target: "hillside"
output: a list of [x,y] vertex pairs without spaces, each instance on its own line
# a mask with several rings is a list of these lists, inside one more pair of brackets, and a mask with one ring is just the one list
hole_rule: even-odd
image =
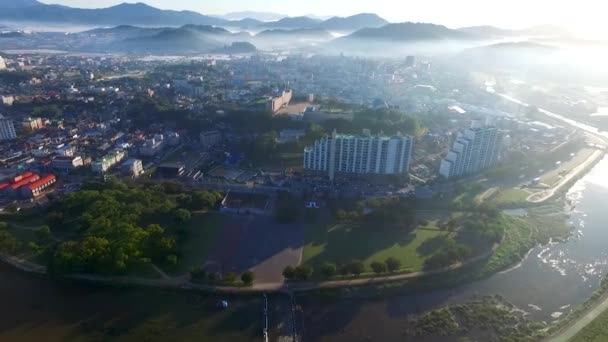
[[362,29],[342,39],[349,40],[372,40],[395,41],[417,41],[432,40],[455,39],[472,39],[471,35],[457,30],[453,30],[441,25],[422,23],[409,23],[390,24],[379,28],[368,28]]
[[367,13],[363,13],[355,15],[348,17],[334,17],[327,20],[319,24],[318,27],[328,30],[343,31],[354,31],[359,30],[365,28],[375,28],[384,26],[390,23],[389,22],[375,14]]

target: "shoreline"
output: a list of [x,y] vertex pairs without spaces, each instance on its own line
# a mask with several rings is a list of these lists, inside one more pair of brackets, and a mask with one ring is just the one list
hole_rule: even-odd
[[[527,201],[532,204],[541,204],[569,190],[574,183],[591,171],[607,154],[605,150],[597,150],[591,155],[584,162],[573,169],[556,185],[549,189],[539,192],[528,195]],[[538,199],[533,199],[533,197],[541,195],[542,197]]]

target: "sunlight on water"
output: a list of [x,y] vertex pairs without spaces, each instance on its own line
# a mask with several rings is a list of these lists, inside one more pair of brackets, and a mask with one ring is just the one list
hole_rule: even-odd
[[[585,182],[580,182],[578,183],[585,187],[585,183],[591,184],[595,186],[599,186],[608,189],[608,163],[604,162],[600,162],[585,178]],[[579,189],[573,188],[570,193],[575,192]]]

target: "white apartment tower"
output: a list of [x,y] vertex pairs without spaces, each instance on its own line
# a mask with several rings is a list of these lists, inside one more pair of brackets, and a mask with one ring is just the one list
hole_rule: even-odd
[[326,172],[332,181],[337,173],[374,174],[382,175],[408,174],[413,146],[413,138],[399,133],[395,136],[372,136],[367,129],[363,135],[349,135],[337,134],[336,130],[331,135],[316,141],[313,146],[306,147],[304,153],[304,169],[312,171]]
[[447,156],[442,161],[440,167],[440,174],[447,178],[457,177],[472,174],[497,164],[499,160],[502,147],[503,137],[503,133],[494,126],[488,123],[484,125],[479,121],[473,121],[470,128],[458,134],[458,136]]
[[6,63],[2,56],[0,56],[0,70],[5,70],[7,67]]
[[13,121],[11,119],[7,118],[0,114],[0,140],[9,140],[14,139],[17,137]]

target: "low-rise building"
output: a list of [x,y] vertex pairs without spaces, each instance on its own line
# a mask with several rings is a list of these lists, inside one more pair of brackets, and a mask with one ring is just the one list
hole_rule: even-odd
[[147,139],[144,143],[139,149],[140,155],[150,157],[155,155],[163,149],[165,141],[164,140],[164,136],[161,134],[157,134],[151,139]]
[[79,156],[58,156],[53,158],[51,162],[51,167],[55,170],[65,172],[70,172],[75,169],[84,165],[83,157]]
[[215,146],[220,143],[222,139],[221,134],[220,132],[216,130],[211,130],[213,131],[205,131],[200,133],[200,142],[203,148],[208,149],[209,149]]
[[43,177],[40,179],[27,185],[22,187],[20,192],[23,197],[28,198],[36,198],[40,196],[43,192],[56,183],[56,176],[51,174]]
[[21,127],[26,130],[31,131],[35,131],[44,128],[44,126],[43,122],[41,118],[36,118],[26,117],[21,123]]
[[92,170],[97,173],[104,173],[114,166],[122,161],[127,155],[126,151],[121,150],[117,150],[110,153],[99,160],[93,163],[92,164]]
[[143,164],[141,160],[137,159],[130,159],[128,160],[122,164],[122,172],[126,175],[134,177],[137,177],[141,175],[144,171]]
[[285,106],[288,106],[292,98],[293,94],[292,90],[288,89],[290,90],[284,90],[279,94],[273,97],[269,100],[268,101],[266,105],[268,111],[275,113]]

